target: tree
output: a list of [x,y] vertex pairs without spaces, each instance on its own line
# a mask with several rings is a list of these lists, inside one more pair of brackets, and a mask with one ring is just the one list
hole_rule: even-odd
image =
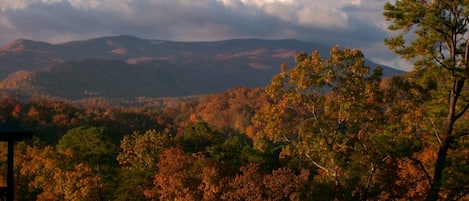
[[300,200],[304,200],[308,199],[302,194],[302,190],[306,189],[309,178],[309,171],[305,170],[301,170],[301,174],[297,175],[290,169],[286,168],[283,168],[272,171],[273,174],[265,175],[263,179],[263,183],[266,189],[266,196],[265,200],[274,201],[285,201],[289,200],[291,201]]
[[[69,157],[68,161],[70,165],[81,170],[89,170],[94,174],[100,177],[100,182],[110,183],[114,176],[115,168],[117,165],[116,158],[117,154],[116,147],[112,142],[111,138],[108,136],[104,127],[80,127],[71,129],[61,138],[56,146],[57,151]],[[104,184],[100,183],[99,185],[96,185],[96,190],[99,194],[99,198],[103,200],[102,196],[107,195],[103,188]],[[81,168],[80,164],[87,166]]]
[[228,182],[227,186],[227,190],[225,190],[221,197],[221,200],[233,201],[244,200],[259,201],[264,200],[263,196],[265,189],[264,185],[262,183],[263,176],[258,166],[254,164],[249,164],[240,168],[241,174],[237,175],[233,179]]
[[173,147],[164,151],[159,157],[160,158],[157,165],[158,173],[153,176],[153,182],[154,186],[152,188],[146,189],[144,193],[146,197],[152,200],[200,200],[202,196],[198,188],[201,182],[199,168],[194,167],[199,159],[196,154],[190,156],[186,155],[182,149]]
[[433,87],[432,99],[434,99],[435,107],[443,107],[440,111],[430,111],[434,122],[444,122],[443,125],[434,125],[436,139],[437,155],[433,167],[431,168],[432,174],[430,181],[430,188],[426,196],[426,200],[431,201],[439,199],[443,185],[448,176],[445,172],[449,165],[450,156],[453,150],[463,143],[462,139],[469,134],[467,127],[466,115],[469,108],[469,96],[467,89],[466,81],[469,77],[469,33],[468,29],[469,15],[469,1],[461,0],[444,1],[440,0],[398,0],[394,3],[386,3],[384,7],[384,17],[393,23],[388,28],[399,33],[385,40],[386,44],[400,56],[407,59],[412,59],[416,60],[414,72],[420,79],[431,78],[432,82],[426,80],[426,87]]
[[182,137],[182,143],[183,147],[186,152],[195,153],[201,151],[206,151],[204,150],[214,144],[220,143],[221,139],[221,135],[217,131],[212,129],[206,122],[199,122],[190,126],[186,126],[184,129],[184,134]]
[[107,163],[112,163],[116,155],[116,148],[111,139],[107,135],[105,127],[78,127],[69,130],[59,141],[56,147],[59,150],[65,151],[67,149],[71,151],[72,155],[72,159],[77,162],[82,162],[88,164],[92,168],[99,168],[100,165]]
[[20,153],[16,154],[17,163],[16,164],[18,170],[17,179],[17,185],[21,186],[19,196],[19,200],[100,200],[98,190],[103,187],[100,181],[100,177],[93,172],[93,170],[82,163],[75,164],[71,164],[70,160],[70,156],[64,155],[55,151],[53,147],[47,146],[44,147],[38,144],[34,146],[28,145],[26,147],[23,142],[24,150]]
[[350,188],[361,188],[356,191],[366,191],[370,189],[372,179],[381,159],[372,158],[373,145],[369,138],[380,129],[383,114],[383,110],[380,106],[381,98],[380,82],[381,71],[379,67],[373,72],[365,65],[363,55],[360,50],[335,47],[330,50],[330,58],[325,59],[316,51],[309,56],[305,53],[300,53],[295,56],[296,66],[290,70],[284,65],[281,72],[273,78],[270,85],[266,87],[266,92],[269,97],[269,102],[255,116],[256,125],[262,129],[257,138],[266,138],[276,143],[285,143],[281,156],[293,160],[303,159],[300,166],[317,168],[321,176],[336,187],[338,199],[348,199],[342,196],[342,192],[351,192]]
[[151,187],[151,176],[157,173],[156,165],[159,160],[159,156],[162,152],[170,147],[173,143],[172,139],[169,134],[158,132],[155,130],[148,130],[143,134],[136,132],[125,136],[121,141],[120,147],[121,149],[117,159],[121,166],[119,187],[115,191],[117,195],[116,200],[144,200],[144,189]]
[[245,165],[249,162],[257,162],[261,161],[261,158],[257,152],[253,148],[251,143],[245,137],[238,135],[234,135],[229,137],[222,143],[213,145],[208,148],[207,153],[208,157],[216,162],[219,167],[221,176],[229,176],[233,175],[237,172],[240,167]]
[[117,158],[120,165],[125,168],[131,169],[135,169],[139,171],[146,171],[154,169],[154,167],[158,162],[158,155],[162,153],[166,149],[170,147],[173,143],[170,135],[165,133],[158,132],[154,130],[149,130],[142,134],[135,132],[129,135],[124,136],[121,142],[120,146],[121,150]]

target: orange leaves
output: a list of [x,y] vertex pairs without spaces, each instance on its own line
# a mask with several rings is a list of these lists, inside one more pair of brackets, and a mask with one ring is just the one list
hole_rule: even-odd
[[409,159],[404,159],[399,161],[398,179],[395,184],[397,186],[403,191],[401,197],[408,200],[424,200],[426,192],[427,192],[430,186],[423,172],[419,167],[415,165],[414,161],[408,160]]
[[308,170],[302,169],[299,175],[296,175],[291,169],[285,168],[282,168],[272,171],[273,174],[265,175],[263,179],[263,183],[265,187],[267,192],[266,194],[268,198],[265,200],[277,201],[286,200],[292,200],[290,201],[298,200],[298,201],[303,199],[301,193],[302,189],[306,186],[309,181],[309,177],[310,173]]
[[223,190],[224,190],[224,185],[220,184],[221,178],[220,174],[218,173],[218,169],[214,167],[204,167],[202,171],[202,179],[200,184],[197,189],[203,192],[203,200],[210,201],[215,201],[219,200],[220,195]]
[[[101,186],[100,177],[95,174],[89,167],[81,163],[71,166],[67,163],[62,162],[61,154],[54,151],[52,147],[48,146],[43,148],[37,147],[33,147],[27,146],[25,153],[17,154],[17,165],[19,168],[20,177],[19,181],[23,182],[23,185],[27,185],[29,191],[27,195],[21,195],[23,196],[28,196],[21,199],[31,200],[35,199],[40,200],[97,200],[99,184]],[[35,195],[37,197],[30,197]]]
[[296,174],[290,169],[286,168],[282,168],[275,170],[270,174],[263,174],[258,165],[250,164],[241,168],[241,174],[236,175],[236,177],[229,181],[227,185],[228,190],[223,193],[222,200],[250,200],[257,201],[266,200],[271,201],[292,200],[301,200],[306,199],[305,195],[309,180],[309,170],[301,170],[300,174]]
[[178,148],[173,147],[166,150],[160,155],[160,160],[157,165],[158,171],[153,180],[154,187],[150,189],[145,190],[145,196],[152,199],[167,200],[198,200],[197,197],[199,197],[197,189],[199,182],[196,178],[197,175],[190,171],[191,166],[194,160],[191,156],[186,156],[183,150]]
[[263,195],[264,191],[262,183],[262,175],[259,171],[259,167],[253,164],[249,164],[248,166],[242,167],[240,169],[242,174],[238,175],[232,180],[227,185],[229,190],[223,193],[222,200],[226,200],[231,201],[240,200],[263,201]]

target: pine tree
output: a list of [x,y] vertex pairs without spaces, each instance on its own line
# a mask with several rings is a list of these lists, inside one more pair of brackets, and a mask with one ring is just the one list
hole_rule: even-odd
[[441,196],[440,192],[445,181],[445,169],[448,169],[450,152],[458,147],[454,144],[461,143],[461,139],[469,134],[469,129],[464,128],[464,119],[469,106],[466,81],[469,77],[469,33],[467,27],[469,16],[469,0],[451,0],[447,1],[437,0],[398,0],[394,3],[386,3],[384,7],[384,17],[393,23],[388,28],[399,33],[385,40],[386,44],[399,55],[404,58],[415,61],[414,75],[418,75],[419,79],[430,78],[426,80],[426,87],[434,87],[433,100],[446,99],[440,102],[440,107],[445,107],[439,118],[445,123],[440,127],[435,127],[437,141],[438,153],[433,167],[429,169],[433,172],[430,182],[430,189],[427,193],[426,200],[431,201],[437,200]]

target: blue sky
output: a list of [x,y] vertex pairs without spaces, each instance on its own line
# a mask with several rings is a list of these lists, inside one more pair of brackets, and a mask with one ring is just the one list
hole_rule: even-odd
[[186,41],[208,41],[238,38],[253,38],[276,39],[292,38],[308,41],[324,43],[331,46],[336,44],[354,48],[359,48],[364,52],[365,56],[378,63],[405,70],[411,70],[411,64],[398,58],[382,44],[389,33],[386,28],[388,23],[382,16],[383,7],[386,0],[0,0],[0,45],[4,45],[16,39],[21,38],[57,43],[73,40],[81,40],[104,36],[119,35],[126,34],[148,39],[156,39]]

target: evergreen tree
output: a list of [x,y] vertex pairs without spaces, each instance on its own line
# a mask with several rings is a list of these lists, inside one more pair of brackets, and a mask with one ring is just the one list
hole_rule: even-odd
[[384,16],[393,23],[389,26],[390,30],[397,31],[398,34],[385,40],[386,44],[399,55],[407,59],[413,59],[415,63],[414,75],[423,81],[425,87],[433,90],[432,96],[433,102],[433,111],[429,111],[432,122],[444,122],[440,125],[433,123],[433,128],[436,138],[437,155],[433,167],[428,169],[432,172],[430,182],[430,188],[426,195],[426,200],[433,201],[443,196],[450,200],[451,192],[441,192],[444,183],[449,180],[450,171],[445,171],[451,169],[451,155],[458,152],[453,150],[461,149],[462,139],[469,134],[465,120],[467,111],[469,107],[469,96],[467,89],[466,81],[469,77],[469,34],[467,25],[469,21],[469,0],[422,0],[418,1],[412,0],[398,0],[394,3],[386,3],[384,9]]

